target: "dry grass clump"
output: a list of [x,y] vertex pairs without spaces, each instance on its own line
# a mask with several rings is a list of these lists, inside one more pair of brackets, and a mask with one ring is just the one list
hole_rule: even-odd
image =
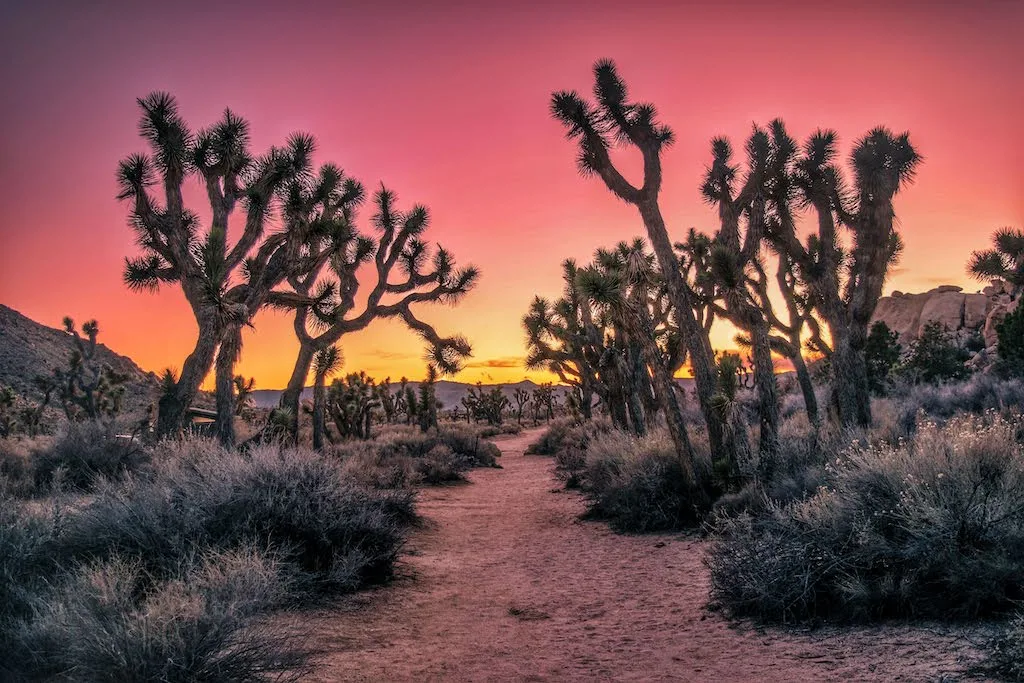
[[584,470],[576,475],[589,503],[588,516],[608,521],[615,531],[637,533],[672,530],[696,526],[702,518],[704,497],[689,480],[667,432],[660,430],[639,438],[615,431],[593,437],[586,451]]
[[37,490],[47,490],[58,484],[71,490],[83,492],[91,491],[101,479],[116,480],[131,472],[136,472],[149,464],[150,455],[138,441],[117,435],[112,427],[93,422],[68,423],[64,429],[50,444],[39,447],[32,454],[32,466]]
[[226,550],[254,543],[274,554],[295,577],[299,593],[352,589],[389,578],[407,526],[415,521],[412,492],[400,490],[382,491],[361,486],[345,478],[339,463],[308,450],[261,446],[244,455],[183,441],[176,458],[161,462],[155,475],[146,481],[137,479],[102,490],[93,502],[69,519],[58,541],[62,556],[74,560],[102,560],[115,554],[141,562],[146,571],[161,578],[172,575],[184,556],[207,549]]
[[911,441],[852,448],[829,464],[825,484],[810,498],[786,504],[769,501],[762,512],[725,516],[717,522],[717,537],[708,556],[714,600],[735,615],[747,615],[774,621],[812,618],[863,619],[896,616],[966,618],[1006,611],[1024,596],[1024,448],[1018,440],[1016,422],[991,413],[980,416],[957,416],[944,425],[925,422]]
[[38,599],[32,618],[21,621],[11,639],[7,673],[12,679],[87,681],[107,680],[158,681],[236,681],[297,680],[306,667],[307,655],[292,638],[274,633],[260,624],[259,614],[282,603],[288,590],[275,562],[261,551],[250,547],[229,551],[209,551],[169,579],[155,584],[140,561],[115,557],[76,569]]
[[559,418],[552,421],[536,441],[529,445],[525,452],[528,456],[532,454],[553,456],[566,448],[569,432],[580,423],[572,418]]

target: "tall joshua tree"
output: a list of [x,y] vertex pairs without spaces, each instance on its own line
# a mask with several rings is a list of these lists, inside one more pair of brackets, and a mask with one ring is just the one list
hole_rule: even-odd
[[[907,133],[897,135],[883,127],[875,128],[855,143],[850,159],[854,180],[849,188],[836,161],[836,133],[827,130],[814,133],[799,151],[780,120],[770,125],[777,150],[791,150],[774,165],[768,236],[791,262],[817,313],[828,326],[831,338],[832,397],[831,404],[833,415],[842,426],[867,426],[871,422],[870,396],[864,353],[870,320],[879,300],[889,268],[898,258],[903,244],[895,228],[894,196],[912,180],[922,158],[911,144]],[[808,207],[816,213],[818,228],[803,242],[798,238],[795,223],[795,208]],[[849,232],[850,249],[844,249],[839,228]]]
[[760,300],[756,274],[761,268],[761,255],[767,217],[769,164],[772,155],[771,140],[765,131],[756,126],[746,145],[747,169],[741,184],[737,185],[738,168],[732,164],[732,149],[727,139],[717,138],[712,141],[713,161],[707,172],[702,190],[705,199],[718,207],[720,227],[715,237],[710,256],[711,270],[718,294],[726,304],[721,313],[737,326],[749,334],[754,362],[754,378],[759,400],[759,466],[761,478],[768,481],[772,476],[779,445],[778,434],[780,421],[777,386],[771,355],[771,327],[765,309],[771,303]]
[[[395,193],[382,187],[373,197],[376,210],[372,223],[378,234],[376,241],[358,233],[353,224],[355,207],[362,195],[353,187],[350,192],[353,199],[339,217],[343,227],[333,236],[332,258],[288,280],[300,303],[296,308],[293,326],[300,346],[289,382],[281,398],[282,407],[291,409],[296,421],[298,403],[316,352],[337,343],[344,335],[361,330],[377,319],[396,318],[422,337],[427,345],[427,360],[440,374],[452,374],[460,368],[461,360],[471,354],[471,347],[466,339],[458,335],[443,337],[430,325],[419,318],[413,307],[425,303],[456,304],[474,287],[479,277],[479,270],[472,266],[457,268],[452,253],[440,246],[433,250],[421,237],[429,226],[429,214],[425,206],[417,205],[406,211],[397,210]],[[357,309],[356,297],[360,287],[357,271],[365,263],[372,263],[375,281],[364,304]],[[297,421],[291,429],[297,434]]]
[[[313,143],[308,136],[293,135],[284,148],[274,148],[258,158],[250,153],[248,123],[229,110],[212,127],[193,132],[179,114],[177,102],[170,94],[157,92],[137,101],[142,111],[140,132],[153,154],[133,154],[122,161],[118,167],[119,199],[131,202],[131,223],[143,255],[126,259],[124,280],[131,289],[155,291],[162,284],[179,284],[198,324],[198,337],[172,389],[164,392],[160,399],[157,432],[161,437],[180,430],[185,412],[214,363],[215,355],[229,328],[244,325],[252,317],[252,298],[271,284],[284,265],[280,234],[261,244],[273,199],[289,180],[305,172]],[[197,178],[206,191],[211,217],[208,229],[202,232],[198,215],[185,207],[183,188],[189,177]],[[228,221],[240,204],[243,208],[242,231],[229,248]],[[226,349],[223,368],[234,365],[227,360],[239,347]],[[240,279],[249,288],[227,295]],[[223,376],[229,387],[232,376]]]
[[1003,279],[1011,286],[1011,297],[1016,298],[1024,289],[1024,231],[1005,227],[996,231],[993,236],[994,248],[973,252],[967,267],[969,274],[978,280]]
[[[724,452],[723,428],[712,404],[715,388],[714,360],[709,338],[695,316],[693,296],[681,273],[660,207],[658,198],[662,183],[661,153],[673,140],[672,130],[658,122],[654,105],[629,102],[625,84],[611,61],[601,60],[594,66],[596,105],[586,102],[575,92],[557,92],[552,96],[551,113],[567,128],[567,137],[579,143],[578,166],[583,175],[598,175],[613,194],[636,207],[643,221],[658,261],[675,313],[676,321],[689,355],[702,412],[707,422],[712,452]],[[643,163],[643,184],[638,188],[629,182],[611,160],[610,149],[619,144],[632,146],[640,152]]]

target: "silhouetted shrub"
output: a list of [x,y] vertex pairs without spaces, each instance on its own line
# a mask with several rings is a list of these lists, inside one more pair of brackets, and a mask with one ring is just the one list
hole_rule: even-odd
[[864,352],[869,388],[874,394],[884,394],[888,386],[890,373],[898,364],[902,350],[897,333],[892,331],[883,321],[876,321],[871,327],[865,345]]
[[571,427],[565,434],[561,441],[561,446],[555,453],[555,475],[563,481],[568,489],[580,487],[587,467],[587,452],[594,439],[615,432],[614,428],[609,421],[600,419],[586,421]]
[[[55,529],[55,520],[39,515],[30,515],[23,512],[17,502],[0,494],[0,652],[13,653],[20,621],[30,615],[37,602],[39,594],[44,591],[54,572],[54,567],[48,553]],[[0,679],[7,680],[5,667],[14,666],[13,655],[0,656]]]
[[1024,305],[1018,303],[1015,310],[1007,315],[1002,322],[997,325],[997,352],[998,356],[997,367],[998,371],[1005,375],[1019,377],[1024,376]]
[[306,654],[291,637],[270,631],[252,617],[284,601],[287,591],[275,562],[252,548],[243,548],[236,551],[208,554],[178,576],[153,586],[140,562],[115,557],[97,564],[82,567],[58,585],[38,607],[33,619],[22,622],[14,645],[17,658],[12,674],[34,679],[55,679],[73,681],[242,681],[297,680],[305,670]]
[[70,519],[59,539],[62,556],[70,560],[100,560],[116,555],[141,562],[145,570],[156,577],[170,576],[185,556],[208,549],[231,549],[254,543],[277,555],[286,570],[293,572],[297,596],[320,590],[349,590],[390,577],[395,559],[403,541],[403,529],[415,520],[412,492],[373,490],[346,480],[338,462],[307,450],[261,446],[244,455],[184,441],[176,458],[162,462],[151,481],[134,480],[101,491],[96,499]]
[[846,619],[900,616],[963,618],[1007,610],[1024,597],[1024,448],[1017,440],[1015,421],[989,415],[956,417],[943,426],[925,422],[911,441],[853,448],[830,464],[826,485],[809,499],[785,505],[769,502],[764,513],[725,517],[717,521],[717,538],[708,554],[713,599],[733,613],[781,621],[819,616]]
[[946,326],[938,321],[932,321],[925,324],[918,338],[911,343],[909,351],[900,368],[901,374],[914,382],[936,383],[941,381],[963,379],[969,375],[969,369],[963,364],[971,357],[967,351],[958,346]]
[[78,423],[70,423],[62,433],[57,436],[50,446],[39,449],[33,455],[33,468],[37,487],[44,488],[51,486],[58,471],[61,484],[75,491],[91,491],[100,478],[116,480],[147,465],[151,457],[140,443],[132,439],[116,435],[112,428],[95,421]]

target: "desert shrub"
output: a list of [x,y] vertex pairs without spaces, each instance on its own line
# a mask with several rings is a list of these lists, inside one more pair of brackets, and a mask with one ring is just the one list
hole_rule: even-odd
[[915,383],[935,383],[943,381],[963,379],[969,375],[969,370],[964,364],[971,355],[958,345],[945,325],[937,321],[932,321],[925,324],[918,338],[911,343],[909,351],[900,368],[900,373]]
[[403,539],[404,528],[415,520],[412,492],[374,490],[346,480],[338,462],[307,450],[259,446],[246,455],[203,448],[192,451],[185,441],[178,458],[161,463],[157,473],[149,480],[134,480],[102,490],[95,500],[71,518],[59,539],[59,554],[70,561],[101,560],[116,555],[141,562],[145,571],[158,578],[172,575],[182,558],[203,549],[226,550],[254,543],[278,555],[284,567],[293,574],[297,597],[325,590],[348,590],[389,578]]
[[988,659],[985,668],[1004,679],[1014,681],[1024,681],[1024,613],[1017,613],[1001,630],[999,634],[989,645]]
[[908,388],[896,401],[897,421],[902,435],[914,432],[916,421],[921,414],[930,419],[945,420],[964,412],[977,414],[992,410],[1002,412],[1024,409],[1024,379],[1001,379],[988,374],[975,374],[966,381],[939,385],[919,385]]
[[852,448],[830,465],[827,483],[813,497],[786,505],[770,502],[763,513],[728,516],[717,521],[717,538],[708,554],[714,600],[736,615],[751,615],[770,620],[804,619],[816,616],[849,619],[901,616],[964,618],[1007,610],[1024,597],[1024,452],[1013,421],[991,414],[953,418],[944,426],[925,422],[911,441]]
[[997,335],[997,351],[998,357],[997,368],[1002,374],[1019,377],[1024,376],[1024,305],[1018,303],[1014,311],[1008,314],[996,327]]
[[469,467],[465,458],[458,456],[447,446],[443,444],[439,444],[423,457],[413,460],[412,465],[417,481],[429,485],[435,485],[465,481],[463,473]]
[[701,518],[703,511],[697,501],[702,499],[688,480],[672,441],[664,431],[658,431],[639,438],[617,430],[594,438],[587,449],[585,470],[581,477],[583,489],[589,501],[588,516],[608,521],[615,531],[637,533],[679,529],[694,526]]
[[304,669],[307,654],[298,648],[293,639],[270,631],[252,617],[282,601],[288,592],[274,561],[261,552],[248,547],[234,551],[208,553],[178,576],[153,586],[141,562],[114,557],[79,569],[59,584],[38,608],[33,619],[22,622],[14,647],[21,670],[12,672],[26,678],[77,681],[119,680],[146,681],[255,681],[297,679]]
[[[55,528],[54,520],[41,515],[32,515],[24,512],[18,502],[0,494],[0,652],[13,652],[14,638],[19,621],[30,615],[54,570],[48,552]],[[4,673],[5,656],[0,658],[0,674]]]
[[579,423],[575,420],[570,418],[559,418],[552,421],[536,440],[527,447],[525,454],[548,455],[554,455],[564,448],[566,438],[570,430]]
[[447,446],[457,457],[464,458],[469,467],[497,467],[497,458],[501,455],[500,447],[482,438],[472,426],[464,425],[448,425],[425,433],[410,427],[392,425],[372,443],[385,455],[399,455],[420,458],[426,455],[439,445]]
[[567,488],[577,488],[581,486],[587,469],[587,451],[595,439],[612,433],[616,431],[608,420],[589,420],[571,427],[562,438],[562,446],[555,452],[555,475],[564,482]]
[[897,365],[900,359],[902,348],[899,342],[899,335],[893,331],[882,321],[876,321],[871,327],[865,345],[864,352],[869,388],[874,394],[884,394],[888,386],[890,373]]
[[0,438],[0,496],[6,494],[21,497],[33,495],[37,491],[32,470],[30,449],[26,442],[13,438]]
[[61,483],[71,489],[79,491],[90,491],[100,478],[115,480],[121,478],[127,473],[136,471],[148,464],[151,457],[136,440],[117,436],[110,427],[94,421],[78,423],[69,423],[64,431],[49,446],[40,448],[33,453],[33,468],[36,485],[42,489],[53,485],[55,475],[59,470]]

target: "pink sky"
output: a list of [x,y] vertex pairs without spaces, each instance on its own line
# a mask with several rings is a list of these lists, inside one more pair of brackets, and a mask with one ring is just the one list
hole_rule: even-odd
[[[671,233],[681,236],[691,225],[711,232],[714,216],[697,194],[712,135],[727,134],[739,145],[753,123],[781,116],[800,139],[819,126],[837,129],[846,145],[878,123],[909,132],[925,159],[917,180],[897,201],[907,251],[888,288],[914,292],[947,283],[979,288],[964,276],[964,261],[1000,225],[1024,226],[1024,134],[1019,123],[1024,106],[1024,3],[915,3],[894,11],[888,3],[685,4],[664,10],[656,3],[564,3],[515,9],[458,3],[427,9],[388,3],[245,3],[215,10],[181,1],[144,9],[142,3],[6,4],[0,11],[0,68],[5,90],[0,106],[0,301],[50,326],[66,315],[99,318],[102,341],[152,370],[181,365],[196,331],[181,294],[170,288],[157,295],[129,293],[121,283],[122,257],[135,253],[124,207],[115,200],[114,170],[120,157],[141,150],[134,99],[153,90],[171,91],[194,128],[209,124],[227,105],[251,120],[255,150],[280,142],[294,129],[316,134],[320,161],[334,161],[371,188],[383,180],[405,202],[427,204],[434,218],[429,235],[484,271],[480,285],[459,307],[424,313],[442,332],[461,331],[474,343],[475,358],[457,380],[515,381],[524,377],[521,317],[534,294],[557,295],[562,258],[587,259],[594,249],[643,232],[635,212],[617,201],[596,181],[576,174],[573,148],[548,114],[550,92],[568,87],[590,92],[590,66],[599,57],[615,58],[636,97],[654,102],[678,139],[667,155],[663,204]],[[417,378],[424,372],[419,342],[397,324],[378,324],[343,341],[348,370]],[[266,388],[283,385],[297,348],[285,314],[259,315],[238,369]],[[715,343],[728,346],[730,332],[718,331]]]

